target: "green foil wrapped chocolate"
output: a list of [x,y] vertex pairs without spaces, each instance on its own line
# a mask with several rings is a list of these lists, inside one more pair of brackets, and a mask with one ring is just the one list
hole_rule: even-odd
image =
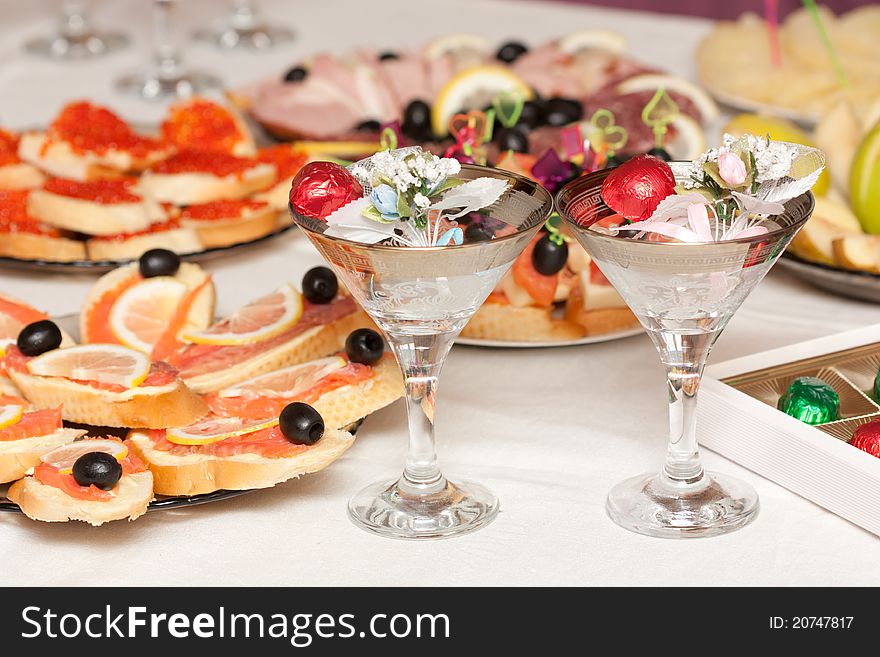
[[791,416],[807,424],[814,425],[835,421],[839,418],[839,395],[830,385],[816,377],[799,377],[794,380],[779,400],[778,409]]

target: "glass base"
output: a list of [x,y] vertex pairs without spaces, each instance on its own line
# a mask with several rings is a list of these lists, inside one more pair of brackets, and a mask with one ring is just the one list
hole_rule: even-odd
[[162,100],[172,98],[186,98],[202,92],[221,87],[222,83],[220,79],[210,74],[201,72],[189,72],[180,76],[168,78],[160,78],[156,76],[140,73],[128,75],[116,81],[116,86],[118,90],[131,95],[136,95],[148,100]]
[[125,35],[117,33],[91,33],[75,38],[63,36],[39,37],[25,43],[24,47],[25,51],[31,54],[62,59],[82,59],[100,56],[122,49],[128,45],[128,39]]
[[197,31],[194,35],[196,40],[208,43],[225,50],[248,48],[256,50],[267,50],[290,41],[294,38],[293,32],[287,28],[263,25],[248,29],[244,29],[228,26],[218,29]]
[[606,501],[606,512],[615,523],[628,530],[645,535],[664,538],[695,538],[725,534],[743,527],[756,517],[759,508],[758,495],[751,486],[734,478],[714,473],[705,473],[698,483],[678,484],[658,474],[641,475],[624,481],[613,488]]
[[452,483],[448,481],[438,492],[426,495],[417,495],[405,492],[398,481],[374,483],[360,491],[349,501],[349,514],[354,523],[363,529],[384,536],[402,539],[438,539],[456,536],[476,530],[490,523],[496,516],[499,510],[499,502],[493,494],[481,485],[469,482]]

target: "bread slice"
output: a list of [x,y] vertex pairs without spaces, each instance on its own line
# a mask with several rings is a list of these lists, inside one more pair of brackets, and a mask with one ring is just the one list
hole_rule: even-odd
[[45,183],[46,177],[39,169],[29,163],[21,162],[16,162],[0,166],[0,190],[25,190],[39,188]]
[[24,232],[6,232],[0,231],[0,256],[31,260],[43,260],[53,262],[64,262],[81,261],[86,259],[86,247],[84,242],[64,237],[47,234]]
[[241,214],[236,216],[200,219],[189,216],[188,209],[183,210],[181,217],[182,225],[196,231],[200,242],[207,248],[216,248],[254,240],[264,236],[277,229],[278,225],[278,210],[266,205],[261,207],[252,208],[246,207],[241,209]]
[[319,471],[326,467],[344,453],[354,443],[354,436],[342,430],[327,429],[321,440],[309,449],[294,456],[281,458],[268,458],[253,454],[244,454],[222,457],[199,454],[178,455],[155,449],[149,435],[135,430],[129,434],[128,441],[134,452],[147,464],[154,477],[153,487],[157,494],[178,496],[202,494],[220,490],[243,490],[270,487],[301,475]]
[[47,224],[60,228],[90,235],[101,235],[105,236],[135,232],[147,229],[153,223],[163,220],[166,216],[159,205],[146,199],[140,202],[128,202],[104,204],[81,198],[76,198],[51,192],[45,189],[31,191],[28,201],[28,211],[30,215]]
[[53,449],[72,442],[86,433],[86,431],[67,428],[62,428],[49,435],[26,438],[16,440],[0,441],[0,483],[6,483],[20,479],[25,476],[26,472],[40,463],[40,457]]
[[375,328],[375,324],[364,312],[359,309],[353,313],[328,324],[312,327],[291,340],[261,353],[228,369],[189,377],[183,374],[183,378],[189,388],[200,394],[217,391],[261,374],[335,353],[342,349],[349,334],[359,328]]
[[[138,263],[133,263],[115,269],[102,276],[89,290],[83,302],[80,314],[80,338],[83,343],[95,342],[95,336],[90,335],[89,320],[96,307],[105,295],[117,288],[132,276],[138,275]],[[201,330],[210,325],[213,320],[216,295],[214,284],[210,282],[200,290],[192,303],[187,321],[181,330]],[[198,289],[209,277],[198,264],[183,262],[180,266],[174,278],[184,284],[188,290]]]
[[589,274],[584,274],[580,285],[574,288],[565,306],[565,315],[567,320],[583,327],[587,336],[599,335],[639,327],[639,321],[612,286],[596,285],[589,285],[586,303],[583,294],[583,277]]
[[374,368],[373,374],[370,378],[356,384],[342,386],[323,395],[311,404],[321,415],[327,428],[342,429],[351,425],[403,397],[404,387],[402,376],[395,360],[389,357],[381,360]]
[[89,259],[95,261],[121,261],[138,259],[143,253],[151,249],[160,248],[166,249],[182,255],[200,252],[205,248],[194,229],[180,226],[159,231],[128,235],[120,235],[109,238],[93,238],[86,241],[85,246],[86,255]]
[[50,140],[45,133],[32,132],[23,134],[19,143],[18,154],[21,159],[32,164],[41,170],[53,176],[81,181],[120,178],[127,172],[139,172],[168,155],[169,151],[158,149],[144,157],[135,157],[129,152],[110,149],[100,155],[91,151],[80,152],[74,150],[68,142],[57,140]]
[[104,390],[60,377],[43,377],[8,369],[10,377],[26,399],[37,409],[63,407],[62,416],[66,421],[96,426],[136,428],[164,428],[189,425],[207,414],[207,404],[178,379],[164,386],[143,386],[120,392]]
[[479,339],[505,341],[532,341],[536,342],[573,340],[584,336],[584,329],[577,324],[554,316],[552,307],[536,307],[532,306],[518,307],[503,303],[486,302],[481,306],[462,331],[462,337]]
[[246,169],[239,174],[220,176],[207,172],[164,173],[156,171],[146,171],[140,180],[140,187],[144,194],[157,201],[170,203],[180,206],[204,203],[219,200],[235,200],[244,198],[259,190],[264,189],[274,181],[275,169],[272,164],[254,163],[253,167]]
[[153,498],[153,475],[147,471],[123,476],[118,483],[113,500],[101,501],[81,500],[73,497],[58,488],[44,484],[30,476],[15,482],[10,488],[6,496],[13,502],[18,504],[24,514],[33,519],[48,522],[65,522],[71,520],[78,520],[97,526],[110,521],[124,519],[134,520],[144,514]]
[[[6,304],[10,304],[19,307],[20,314],[17,316],[14,311],[7,314],[0,310],[0,315],[11,317],[16,323],[12,325],[17,337],[17,331],[29,323],[49,318],[47,314],[34,308],[25,302],[17,298],[7,294],[0,293],[0,307]],[[62,337],[61,347],[68,347],[73,346],[77,343],[73,338],[63,327],[59,326]],[[3,336],[0,334],[0,347],[4,346]],[[0,392],[4,387],[0,386]]]

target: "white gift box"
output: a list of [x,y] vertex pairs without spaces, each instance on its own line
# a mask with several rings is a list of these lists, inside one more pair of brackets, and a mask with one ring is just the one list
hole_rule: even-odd
[[[707,366],[700,394],[698,430],[699,443],[867,530],[880,536],[880,459],[848,444],[853,428],[880,415],[880,406],[863,392],[870,390],[880,357],[880,324]],[[846,391],[847,400],[841,394],[841,416],[850,416],[838,422],[817,426],[810,426],[776,409],[774,404],[779,395],[767,381],[785,382],[796,376],[816,375],[836,387],[850,385],[862,392]]]

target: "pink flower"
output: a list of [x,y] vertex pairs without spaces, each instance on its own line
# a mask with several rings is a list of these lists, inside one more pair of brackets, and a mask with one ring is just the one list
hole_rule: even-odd
[[737,187],[743,184],[746,179],[746,170],[745,165],[740,157],[734,153],[727,152],[719,154],[718,159],[719,174],[724,181],[732,187]]

